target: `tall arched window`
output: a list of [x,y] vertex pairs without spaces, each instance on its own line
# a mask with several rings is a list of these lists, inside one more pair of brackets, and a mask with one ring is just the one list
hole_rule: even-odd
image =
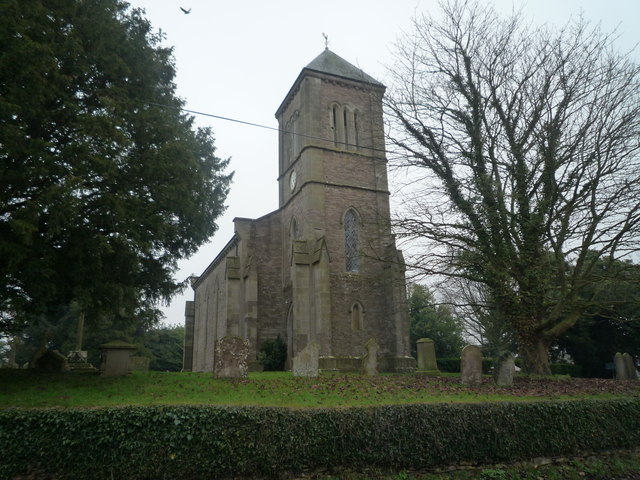
[[331,111],[331,127],[333,131],[334,146],[338,146],[339,139],[338,126],[338,112],[339,110],[337,105],[334,105]]
[[334,146],[342,149],[357,150],[360,142],[360,132],[362,120],[362,114],[351,106],[334,103],[330,108],[329,115],[330,126],[333,133]]
[[354,141],[354,147],[357,149],[360,144],[359,133],[360,125],[360,115],[358,111],[354,111],[353,119]]
[[358,215],[354,209],[348,209],[344,216],[345,249],[345,264],[347,272],[358,272],[360,268],[359,241],[359,234]]
[[364,309],[362,305],[358,302],[357,302],[352,305],[350,310],[351,318],[351,325],[353,331],[362,331],[364,328]]

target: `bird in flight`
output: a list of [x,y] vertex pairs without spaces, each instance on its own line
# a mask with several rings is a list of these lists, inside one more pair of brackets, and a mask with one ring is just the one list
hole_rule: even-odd
[[185,8],[181,7],[180,8],[184,14],[189,14],[191,12],[191,8],[190,7],[187,11]]

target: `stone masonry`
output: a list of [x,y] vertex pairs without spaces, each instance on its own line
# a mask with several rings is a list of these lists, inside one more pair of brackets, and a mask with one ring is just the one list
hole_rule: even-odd
[[262,342],[279,336],[286,341],[288,363],[311,342],[317,342],[321,369],[353,370],[368,338],[376,338],[380,347],[380,370],[385,371],[406,371],[415,368],[415,360],[409,356],[409,329],[403,261],[391,232],[382,111],[383,85],[327,49],[301,71],[276,113],[280,128],[279,147],[279,209],[257,219],[235,218],[235,235],[201,275],[193,280],[194,300],[186,308],[185,370],[213,371],[216,340],[228,335],[236,335],[249,340],[249,367],[257,368],[257,355]]

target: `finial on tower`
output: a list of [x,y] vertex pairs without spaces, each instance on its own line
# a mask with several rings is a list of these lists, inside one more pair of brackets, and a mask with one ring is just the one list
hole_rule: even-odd
[[327,34],[323,32],[322,34],[324,38],[325,42],[325,49],[328,50],[329,40],[328,41],[328,36]]

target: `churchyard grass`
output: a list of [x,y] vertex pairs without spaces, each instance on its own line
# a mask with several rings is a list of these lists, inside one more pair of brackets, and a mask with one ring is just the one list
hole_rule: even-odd
[[513,386],[505,388],[495,387],[489,377],[484,378],[482,385],[472,387],[461,385],[458,375],[431,377],[413,375],[384,375],[373,377],[355,374],[324,374],[317,378],[295,378],[288,372],[273,372],[251,373],[246,380],[214,379],[211,374],[158,372],[138,373],[123,377],[103,377],[91,374],[44,374],[22,370],[0,370],[0,408],[89,407],[132,405],[201,405],[276,406],[296,408],[327,408],[418,403],[451,402],[535,401],[554,399],[614,398],[640,395],[640,383],[565,378],[555,381],[539,378],[517,378]]

